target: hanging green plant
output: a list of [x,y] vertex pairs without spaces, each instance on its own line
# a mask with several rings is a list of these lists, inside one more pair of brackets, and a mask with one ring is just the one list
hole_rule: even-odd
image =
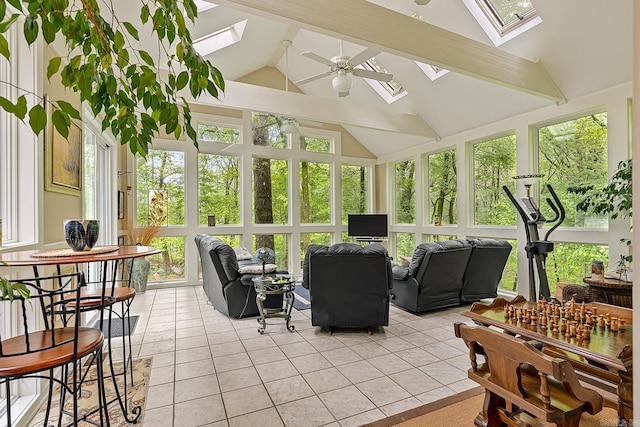
[[[620,161],[609,183],[605,187],[595,189],[593,185],[586,185],[567,188],[567,192],[586,196],[576,206],[579,211],[591,213],[598,215],[604,214],[609,215],[611,219],[624,218],[632,219],[632,159]],[[622,255],[620,264],[624,264],[632,262],[632,255]],[[631,239],[623,238],[620,242],[628,246],[631,246]]]
[[[13,301],[16,295],[17,294],[27,300],[30,296],[30,290],[22,283],[17,282],[13,283],[6,278],[0,275],[0,300],[4,301],[6,300]],[[0,263],[4,265],[6,263]]]
[[[116,16],[113,3],[90,0],[0,0],[0,54],[10,61],[12,51],[5,35],[13,25],[22,25],[22,32],[27,43],[31,45],[41,36],[48,45],[61,38],[67,50],[65,54],[52,58],[46,67],[47,79],[59,74],[63,87],[80,95],[80,101],[86,101],[93,113],[101,122],[103,131],[109,129],[122,144],[128,144],[132,153],[146,156],[149,144],[161,128],[179,140],[184,131],[197,147],[196,131],[191,124],[191,114],[188,102],[180,92],[185,89],[194,99],[206,92],[217,98],[220,91],[224,91],[224,80],[218,69],[196,52],[186,22],[187,17],[192,23],[197,16],[197,8],[193,0],[149,0],[140,2],[139,22],[128,16]],[[38,135],[46,126],[47,118],[44,106],[39,103],[27,106],[27,94],[24,90],[15,100],[0,96],[0,108],[24,121],[27,117],[31,129]],[[53,114],[51,119],[57,131],[66,139],[72,119],[80,119],[80,113],[67,101],[53,101],[59,108]],[[159,60],[140,48],[140,35],[146,28],[157,41],[158,51],[166,61],[166,69],[161,70]]]

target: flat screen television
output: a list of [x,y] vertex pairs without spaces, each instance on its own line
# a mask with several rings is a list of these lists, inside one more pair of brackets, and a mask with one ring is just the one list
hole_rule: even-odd
[[388,216],[385,214],[350,214],[348,217],[348,235],[358,237],[386,237],[388,234]]

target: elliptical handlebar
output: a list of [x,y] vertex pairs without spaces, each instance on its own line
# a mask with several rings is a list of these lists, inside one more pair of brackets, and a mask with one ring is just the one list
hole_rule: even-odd
[[554,225],[548,230],[544,237],[544,240],[547,241],[550,234],[564,222],[566,215],[565,209],[562,204],[554,190],[550,184],[547,184],[547,188],[549,192],[553,198],[553,201],[548,198],[546,200],[548,204],[552,209],[557,216],[550,222],[556,221]]

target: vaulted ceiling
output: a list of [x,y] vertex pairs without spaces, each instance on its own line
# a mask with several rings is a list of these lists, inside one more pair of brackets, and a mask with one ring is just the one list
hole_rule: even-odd
[[[247,19],[242,40],[207,56],[223,73],[228,86],[220,101],[204,101],[234,108],[245,108],[342,125],[377,157],[556,103],[570,102],[578,97],[632,81],[632,0],[571,0],[553,1],[531,0],[543,20],[540,24],[496,49],[461,0],[433,0],[421,6],[410,0],[217,0],[218,6],[202,12],[192,31],[194,39]],[[407,96],[388,105],[363,79],[355,77],[349,96],[342,98],[332,89],[330,76],[299,86],[303,94],[284,91],[284,77],[278,89],[259,87],[240,82],[247,75],[268,66],[275,67],[292,82],[326,71],[328,66],[299,55],[309,50],[327,59],[339,54],[340,40],[344,40],[344,55],[353,56],[371,46],[381,51],[377,58],[407,91]],[[433,81],[420,70],[415,60],[452,71]],[[284,39],[292,42],[285,56]],[[418,12],[424,22],[409,17]]]

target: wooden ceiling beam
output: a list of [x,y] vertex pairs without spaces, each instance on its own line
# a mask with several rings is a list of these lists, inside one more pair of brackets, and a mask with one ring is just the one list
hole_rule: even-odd
[[188,101],[204,105],[212,105],[230,108],[266,112],[289,117],[312,120],[327,123],[338,123],[344,126],[353,126],[436,139],[440,137],[419,115],[393,112],[371,107],[350,103],[344,100],[336,100],[297,93],[232,81],[226,81],[225,93],[221,95],[219,100],[207,95],[202,95],[195,101],[186,93],[182,93]]
[[219,0],[217,4],[298,26],[305,29],[365,46],[377,48],[385,52],[453,71],[465,75],[559,102],[564,102],[565,98],[540,62],[534,62],[413,18],[363,0],[324,0],[320,1],[298,0]]

